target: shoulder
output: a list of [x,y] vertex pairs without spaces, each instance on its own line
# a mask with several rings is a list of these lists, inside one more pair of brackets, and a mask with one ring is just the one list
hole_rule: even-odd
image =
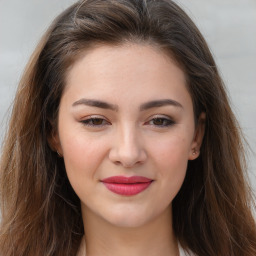
[[86,256],[86,249],[85,238],[83,237],[80,244],[79,249],[76,256]]
[[185,252],[181,246],[179,244],[179,256],[196,256],[196,255],[189,251],[190,252]]

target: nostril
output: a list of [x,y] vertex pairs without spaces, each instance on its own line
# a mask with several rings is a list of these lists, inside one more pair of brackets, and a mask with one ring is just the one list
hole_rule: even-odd
[[135,166],[139,165],[143,163],[142,161],[138,161],[130,163],[118,161],[116,161],[115,164],[118,165],[122,165],[123,167],[128,169],[129,168],[133,168]]
[[128,139],[124,140],[122,136],[122,140],[115,141],[115,142],[109,152],[108,156],[110,161],[111,161],[116,165],[121,165],[125,168],[130,168],[136,165],[140,165],[140,164],[144,163],[147,158],[147,155],[143,144],[141,143],[133,137],[133,139]]
[[122,162],[118,161],[113,162],[117,165],[121,165],[121,163]]

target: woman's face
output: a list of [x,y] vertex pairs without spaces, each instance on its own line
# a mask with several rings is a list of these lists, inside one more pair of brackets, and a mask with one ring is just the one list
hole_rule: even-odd
[[188,160],[192,160],[197,157],[203,135],[203,127],[195,127],[192,100],[186,88],[184,73],[175,63],[172,59],[157,49],[147,45],[125,44],[121,46],[99,46],[88,52],[75,63],[68,73],[66,87],[61,100],[59,112],[58,131],[54,138],[56,150],[63,155],[67,174],[71,184],[81,201],[83,215],[89,213],[119,227],[138,227],[157,218],[170,211],[172,201],[182,185],[186,172]]

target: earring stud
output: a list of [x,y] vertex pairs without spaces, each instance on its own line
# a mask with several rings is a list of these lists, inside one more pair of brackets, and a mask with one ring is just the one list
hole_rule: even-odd
[[197,150],[195,148],[192,153],[194,155],[198,154],[197,153]]
[[62,157],[62,155],[57,151],[56,151],[59,157]]

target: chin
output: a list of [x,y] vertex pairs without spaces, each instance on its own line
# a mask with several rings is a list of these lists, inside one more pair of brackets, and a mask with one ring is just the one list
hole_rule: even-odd
[[124,228],[137,228],[142,226],[147,223],[147,219],[146,221],[145,216],[143,218],[139,217],[135,217],[125,215],[127,216],[123,217],[119,216],[118,217],[107,221],[111,224],[117,227]]
[[122,211],[111,211],[109,214],[105,215],[105,220],[111,224],[118,227],[123,228],[135,228],[140,227],[151,221],[154,217],[148,214],[150,213],[143,211],[138,211],[138,209],[130,210],[124,208]]

